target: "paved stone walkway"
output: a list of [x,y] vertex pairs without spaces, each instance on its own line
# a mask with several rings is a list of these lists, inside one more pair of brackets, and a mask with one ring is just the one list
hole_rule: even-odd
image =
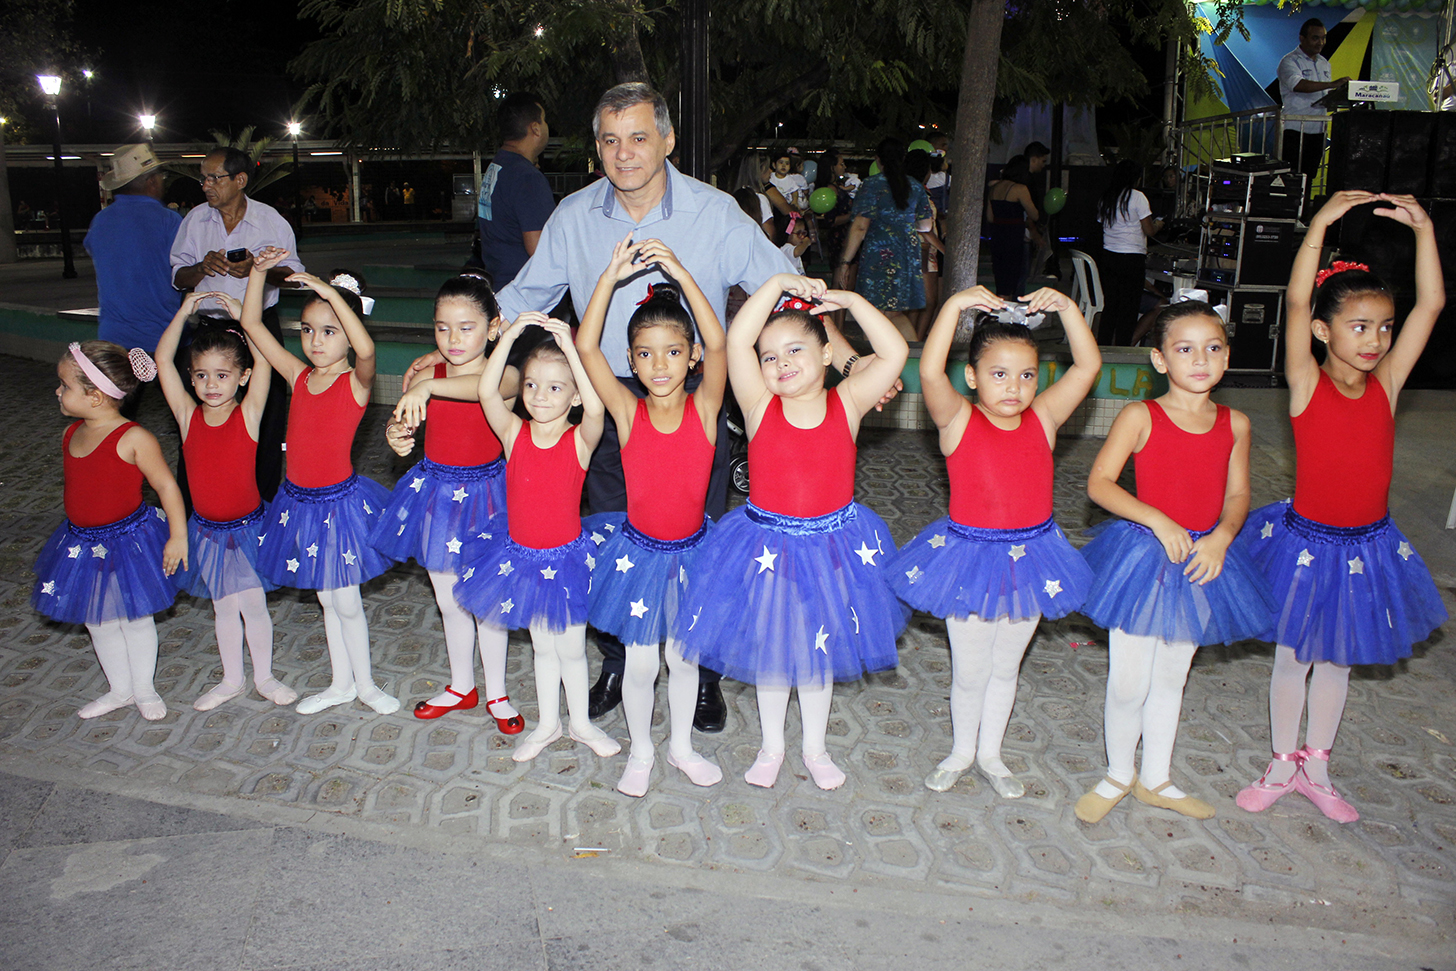
[[[408,714],[413,702],[437,692],[448,669],[438,616],[424,571],[398,568],[365,588],[378,681],[406,702],[400,713],[382,718],[359,704],[305,717],[251,695],[205,714],[189,703],[220,675],[209,604],[184,598],[158,620],[162,646],[157,683],[171,711],[155,724],[126,709],[87,723],[75,717],[77,706],[106,689],[84,629],[51,624],[29,608],[32,559],[61,514],[60,419],[52,405],[53,373],[47,365],[0,357],[0,380],[15,408],[0,464],[0,757],[11,766],[85,769],[170,792],[336,814],[401,830],[420,828],[570,856],[590,851],[651,866],[763,873],[894,891],[931,888],[1120,915],[1233,917],[1384,937],[1437,950],[1449,945],[1456,869],[1456,668],[1449,651],[1450,624],[1395,669],[1357,670],[1332,775],[1364,815],[1356,825],[1337,827],[1297,795],[1259,816],[1237,810],[1231,798],[1267,761],[1270,648],[1257,642],[1200,651],[1189,682],[1173,777],[1218,807],[1218,817],[1201,823],[1128,801],[1095,827],[1076,822],[1071,806],[1102,768],[1101,714],[1106,672],[1105,634],[1079,617],[1042,625],[1027,656],[1005,758],[1029,785],[1025,799],[1002,801],[972,772],[947,794],[930,793],[921,780],[949,750],[949,655],[942,621],[916,614],[902,642],[899,669],[837,689],[829,745],[850,779],[839,792],[821,793],[791,758],[773,791],[750,788],[740,779],[759,745],[752,690],[727,681],[728,731],[695,739],[726,771],[723,785],[700,790],[659,760],[650,795],[635,801],[614,791],[624,756],[605,761],[564,739],[530,765],[511,762],[512,740],[497,733],[483,709],[422,723]],[[858,496],[882,514],[902,542],[945,507],[944,471],[931,434],[867,430],[861,441]],[[278,677],[306,692],[328,684],[328,665],[319,607],[309,596],[273,594]],[[1098,518],[1081,489],[1100,442],[1068,439],[1058,446],[1057,515],[1070,534]],[[355,451],[358,469],[390,485],[403,468],[382,445],[383,412],[371,408]],[[1292,463],[1279,439],[1255,448],[1255,503],[1287,495]],[[511,692],[532,722],[529,645],[517,638],[510,663]],[[168,429],[158,394],[143,409],[143,424]],[[625,742],[626,727],[616,712],[601,725]],[[1442,575],[1449,606],[1454,577]],[[790,711],[791,750],[799,729]]]

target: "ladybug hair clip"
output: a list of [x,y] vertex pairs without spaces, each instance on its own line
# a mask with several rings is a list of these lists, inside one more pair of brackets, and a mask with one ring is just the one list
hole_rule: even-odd
[[1354,270],[1369,272],[1370,269],[1368,265],[1360,263],[1340,261],[1337,260],[1328,268],[1318,272],[1315,277],[1315,286],[1319,287],[1330,277],[1339,273]]
[[811,312],[815,305],[815,302],[807,301],[799,297],[790,295],[783,299],[774,312],[776,313],[784,311],[796,311]]

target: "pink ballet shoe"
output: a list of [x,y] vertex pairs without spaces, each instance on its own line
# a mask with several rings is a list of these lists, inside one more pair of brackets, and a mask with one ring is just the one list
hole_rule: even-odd
[[805,756],[802,761],[810,774],[817,787],[823,790],[835,790],[844,784],[847,778],[844,772],[836,766],[827,752],[823,752],[812,758]]
[[1356,821],[1360,818],[1358,812],[1340,796],[1333,786],[1325,786],[1313,783],[1309,778],[1303,767],[1303,760],[1313,759],[1328,762],[1332,751],[1312,749],[1307,745],[1298,753],[1304,757],[1294,778],[1295,787],[1303,794],[1326,816],[1334,821],[1344,824]]
[[[1297,788],[1296,784],[1304,758],[1302,750],[1291,753],[1273,753],[1270,765],[1259,779],[1239,792],[1236,797],[1236,805],[1249,812],[1262,812],[1271,806],[1279,799]],[[1274,784],[1266,782],[1268,776],[1274,767],[1274,761],[1292,762],[1296,763],[1295,773],[1284,783]]]
[[721,781],[723,776],[721,768],[695,751],[687,758],[678,760],[669,751],[666,757],[669,765],[682,771],[694,785],[705,787],[714,785]]
[[616,787],[619,792],[632,797],[642,797],[647,793],[654,761],[652,758],[641,760],[634,756],[629,756],[622,774]]
[[774,786],[785,756],[783,752],[771,754],[760,750],[754,763],[745,774],[744,779],[748,784],[769,789]]
[[513,762],[525,762],[533,760],[537,757],[550,745],[562,737],[562,729],[559,722],[555,728],[544,736],[539,738],[528,736],[519,741],[512,755]]
[[597,755],[604,758],[608,758],[619,753],[621,749],[620,743],[603,731],[588,723],[584,728],[580,729],[571,726],[568,731],[569,737],[574,741],[587,746]]

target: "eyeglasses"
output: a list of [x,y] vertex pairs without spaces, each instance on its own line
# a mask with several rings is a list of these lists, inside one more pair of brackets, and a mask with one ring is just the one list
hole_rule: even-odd
[[237,177],[226,173],[221,174],[206,174],[198,180],[200,185],[206,186],[215,184],[220,181],[232,179]]

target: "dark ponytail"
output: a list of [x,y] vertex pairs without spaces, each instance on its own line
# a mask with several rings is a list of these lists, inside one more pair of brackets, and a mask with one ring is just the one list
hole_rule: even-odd
[[906,209],[910,202],[910,193],[909,180],[905,170],[905,143],[898,138],[888,137],[880,142],[876,150],[881,172],[884,176],[896,208],[902,210]]

